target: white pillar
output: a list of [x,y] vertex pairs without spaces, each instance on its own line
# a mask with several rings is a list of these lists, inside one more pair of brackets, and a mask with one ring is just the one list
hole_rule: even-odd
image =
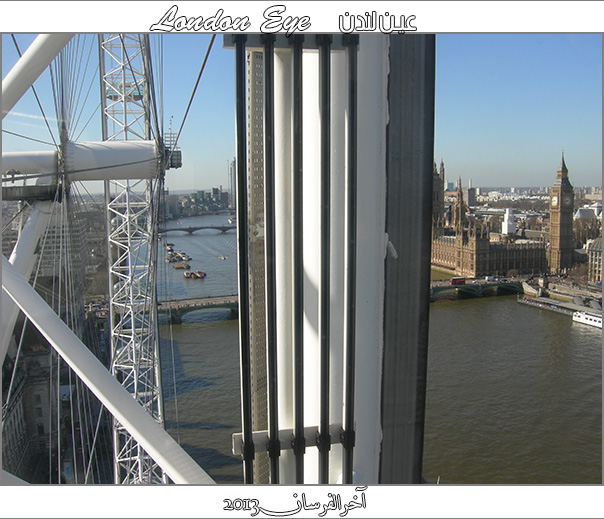
[[384,264],[386,246],[385,225],[386,193],[386,127],[388,120],[387,91],[389,37],[371,34],[361,35],[358,58],[358,129],[357,280],[355,417],[356,443],[354,454],[354,483],[378,484],[381,435],[380,416],[383,330]]
[[50,64],[72,37],[71,33],[63,34],[43,34],[38,36],[2,81],[2,119],[8,114],[23,95]]
[[[278,413],[280,430],[294,428],[294,393],[293,318],[293,254],[303,252],[292,250],[292,132],[292,50],[276,50],[274,63],[275,73],[275,130],[274,134],[275,156],[275,173],[276,283],[278,392]],[[281,484],[295,484],[295,457],[292,450],[281,450],[279,479]]]
[[[305,426],[319,425],[320,420],[320,348],[318,322],[320,275],[320,238],[321,232],[320,207],[320,138],[319,81],[319,56],[317,51],[303,52],[303,170],[304,174],[303,189],[303,206],[304,304],[304,414]],[[305,483],[318,483],[318,452],[315,446],[307,445],[304,466],[305,471],[304,478]]]
[[[355,402],[356,444],[354,456],[354,483],[378,483],[381,430],[380,421],[383,321],[386,186],[385,145],[387,120],[388,38],[380,35],[361,36],[358,60],[358,192],[356,377]],[[305,312],[304,335],[304,382],[305,426],[318,425],[320,420],[320,345],[318,327],[320,272],[320,169],[319,61],[317,52],[307,50],[303,57],[304,69],[303,84],[304,106],[303,132],[304,160],[304,306]],[[333,52],[332,59],[331,208],[331,261],[330,350],[331,358],[330,381],[330,424],[343,423],[343,375],[344,269],[346,128],[345,124],[348,85],[345,53]],[[318,452],[315,446],[308,444],[305,459],[305,483],[318,483]],[[330,455],[330,483],[337,483],[341,473],[341,446],[333,444]]]
[[[344,335],[345,269],[345,229],[346,161],[346,112],[348,104],[348,92],[349,88],[347,64],[347,55],[345,51],[331,51],[331,172],[330,201],[331,211],[330,216],[331,228],[330,239],[331,243],[330,304],[330,424],[343,424],[344,347],[343,343]],[[329,478],[330,483],[336,483],[341,479],[342,463],[342,447],[338,442],[338,438],[332,437],[332,446],[330,451]]]

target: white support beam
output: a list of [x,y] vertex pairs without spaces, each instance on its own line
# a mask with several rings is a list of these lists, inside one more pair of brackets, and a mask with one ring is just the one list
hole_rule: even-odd
[[29,483],[23,480],[4,470],[2,470],[1,485],[4,486],[28,485]]
[[210,477],[132,397],[111,375],[99,361],[35,291],[19,274],[13,266],[3,256],[2,271],[2,287],[61,356],[104,405],[162,468],[175,483],[184,484],[210,484],[214,482]]
[[[11,255],[9,261],[24,279],[28,280],[33,270],[36,260],[35,250],[42,235],[46,229],[51,219],[53,201],[34,202],[32,211],[18,238]],[[3,292],[2,297],[2,341],[0,345],[0,364],[4,361],[19,312],[17,305]]]
[[38,36],[2,81],[2,120],[10,112],[24,94],[65,46],[72,37],[73,33],[63,34],[43,34]]
[[14,170],[24,175],[29,174],[33,175],[58,172],[58,151],[19,151],[17,152],[2,152],[1,173],[4,174],[9,171]]
[[[65,142],[63,148],[64,170],[60,173],[67,173],[70,181],[84,181],[138,179],[153,179],[157,177],[160,163],[160,154],[155,141],[149,140],[131,141]],[[26,152],[3,152],[2,157],[1,173],[5,175],[6,171],[15,170],[24,175],[37,175],[46,173],[59,175],[58,156],[57,151],[49,151],[37,152],[28,151]]]
[[154,140],[134,140],[128,141],[74,142],[68,141],[64,146],[65,171],[70,181],[144,179],[153,179],[157,177],[160,163],[160,153]]

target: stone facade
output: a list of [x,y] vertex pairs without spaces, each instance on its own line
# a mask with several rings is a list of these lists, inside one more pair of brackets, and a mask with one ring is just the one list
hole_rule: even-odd
[[461,229],[452,233],[442,229],[434,229],[432,240],[432,265],[466,277],[480,277],[490,275],[503,276],[513,274],[536,274],[544,272],[547,267],[544,241],[518,240],[514,242],[490,242],[488,230],[484,227],[471,227],[466,229]]
[[432,266],[445,269],[466,277],[480,277],[488,275],[504,276],[514,274],[536,274],[544,272],[547,268],[546,248],[544,241],[524,239],[512,236],[505,241],[492,240],[488,228],[480,222],[469,220],[460,178],[458,183],[457,198],[444,221],[441,217],[433,222],[431,260]]
[[588,256],[588,281],[597,283],[602,281],[602,236],[590,241],[587,246]]
[[436,162],[434,162],[433,171],[433,195],[432,199],[433,221],[438,220],[444,213],[444,193],[445,171],[444,163],[441,159],[440,167],[438,170],[437,167]]

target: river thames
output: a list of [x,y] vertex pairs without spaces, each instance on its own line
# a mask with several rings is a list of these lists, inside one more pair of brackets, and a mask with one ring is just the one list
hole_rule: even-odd
[[[570,317],[518,304],[515,296],[497,296],[477,299],[441,300],[430,304],[430,328],[423,475],[428,483],[475,484],[600,484],[602,479],[602,330],[573,322]],[[226,319],[228,310],[205,310],[184,315],[182,325],[161,325],[162,373],[167,430],[218,483],[242,483],[241,461],[231,454],[231,435],[240,431],[238,321]],[[223,234],[207,230],[191,235],[168,233],[164,238],[191,256],[191,268],[204,270],[209,274],[204,280],[188,280],[169,265],[158,274],[159,299],[220,296],[237,293],[236,236],[234,231]],[[228,214],[183,219],[181,225],[226,225]],[[178,227],[178,220],[169,222],[169,227]]]

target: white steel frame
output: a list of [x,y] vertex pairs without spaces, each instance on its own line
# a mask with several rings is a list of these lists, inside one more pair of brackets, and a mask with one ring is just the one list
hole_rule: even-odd
[[[154,217],[158,200],[154,192],[163,175],[162,160],[157,156],[157,180],[106,180],[105,185],[109,270],[111,373],[159,424],[163,424],[163,410],[157,328],[156,281],[156,253],[157,221]],[[138,35],[114,34],[100,36],[101,101],[103,108],[103,140],[115,141],[146,140],[150,139],[149,122],[149,79],[144,72],[145,46],[146,39]],[[164,473],[119,421],[114,420],[114,481],[119,484],[167,482]]]
[[[181,448],[149,413],[149,407],[141,405],[105,368],[41,297],[36,293],[23,276],[6,258],[2,258],[2,282],[3,296],[18,306],[80,378],[132,437],[139,451],[145,450],[154,461],[148,462],[147,466],[158,467],[176,483],[189,484],[210,484],[214,482],[185,451]],[[17,102],[70,39],[72,35],[40,35],[2,81],[2,117],[9,113]],[[39,238],[38,234],[24,233],[15,248],[35,246]],[[18,483],[17,478],[3,471],[3,482]],[[101,157],[97,166],[107,172],[106,165]],[[24,153],[24,163],[28,163],[29,155]],[[72,167],[77,170],[79,165],[76,160]],[[141,286],[139,280],[132,286]],[[26,166],[21,173],[29,172]],[[31,152],[31,157],[35,157],[37,152]],[[94,170],[92,177],[100,173]],[[137,230],[133,236],[141,234]],[[159,468],[151,473],[159,473]],[[3,304],[3,323],[5,318]]]

